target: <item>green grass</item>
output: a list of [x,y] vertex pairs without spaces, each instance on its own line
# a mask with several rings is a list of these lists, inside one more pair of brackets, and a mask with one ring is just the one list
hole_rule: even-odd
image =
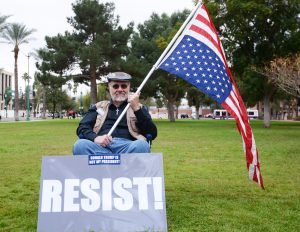
[[[164,156],[164,165],[168,227],[169,231],[183,232],[198,231],[288,231],[300,231],[300,122],[272,122],[270,129],[263,129],[261,121],[251,121],[254,134],[260,155],[261,169],[266,189],[262,190],[253,182],[248,180],[245,159],[242,147],[242,140],[236,128],[234,121],[210,120],[179,120],[174,123],[162,120],[156,122],[160,136],[152,144],[152,152],[162,152]],[[72,144],[76,139],[75,131],[79,120],[52,120],[37,122],[0,123],[0,231],[35,231],[37,222],[41,158],[45,155],[71,155]]]

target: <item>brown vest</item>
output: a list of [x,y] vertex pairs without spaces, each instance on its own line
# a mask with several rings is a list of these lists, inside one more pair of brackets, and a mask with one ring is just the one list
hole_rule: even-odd
[[[96,103],[97,111],[98,113],[95,125],[94,126],[93,130],[97,135],[100,130],[107,116],[110,103],[110,101],[103,101]],[[127,119],[127,123],[130,134],[135,138],[141,140],[146,140],[146,139],[143,135],[139,134],[138,128],[137,128],[135,123],[136,123],[137,120],[133,110],[130,106],[126,114]]]

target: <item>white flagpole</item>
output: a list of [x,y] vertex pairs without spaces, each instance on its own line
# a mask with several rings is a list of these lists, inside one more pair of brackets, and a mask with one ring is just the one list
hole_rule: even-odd
[[[142,89],[152,74],[157,68],[157,67],[163,59],[167,53],[176,41],[177,39],[185,28],[186,26],[194,15],[195,13],[202,3],[202,1],[199,1],[196,6],[195,8],[189,15],[178,31],[173,38],[159,58],[148,73],[147,75],[135,93],[137,94],[141,92]],[[124,110],[122,112],[113,126],[108,133],[108,136],[112,136],[111,135],[123,117],[127,111],[130,106],[130,103],[128,103]]]

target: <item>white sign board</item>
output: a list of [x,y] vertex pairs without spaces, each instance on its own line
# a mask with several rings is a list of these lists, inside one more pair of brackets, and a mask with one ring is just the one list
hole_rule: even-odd
[[120,232],[124,231],[167,231],[166,211],[162,154],[135,154],[113,155],[109,154],[107,155],[81,156],[47,156],[43,158],[40,188],[40,193],[37,231],[42,232],[65,231],[79,232],[80,231],[108,231],[112,232],[116,231]]

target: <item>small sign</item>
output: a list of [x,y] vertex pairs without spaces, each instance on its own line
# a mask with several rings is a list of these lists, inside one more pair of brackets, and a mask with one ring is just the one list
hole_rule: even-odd
[[91,165],[119,165],[121,163],[120,154],[100,154],[98,155],[89,155],[88,164]]
[[[60,231],[72,231],[76,232],[89,231],[103,231],[118,232],[141,231],[167,231],[166,211],[162,154],[154,154],[127,154],[103,156],[47,156],[43,158],[42,163],[37,231],[47,232]],[[108,161],[120,161],[119,165],[104,165],[103,160]],[[98,159],[102,161],[97,163]]]

